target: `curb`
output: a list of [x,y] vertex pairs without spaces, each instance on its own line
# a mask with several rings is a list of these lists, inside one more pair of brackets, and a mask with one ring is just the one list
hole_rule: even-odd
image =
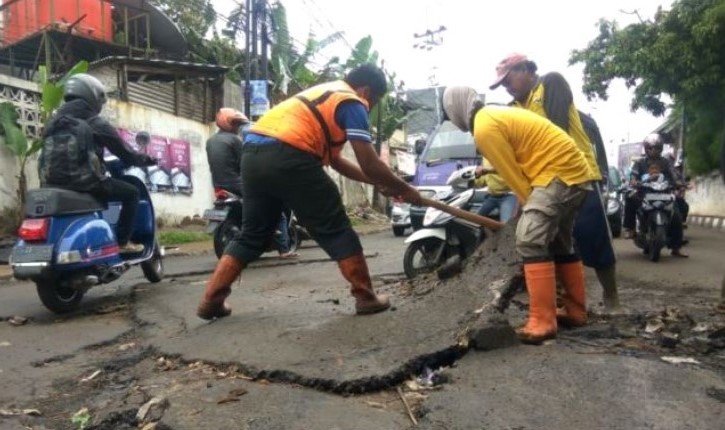
[[689,224],[696,225],[707,228],[710,228],[725,232],[725,217],[719,216],[711,216],[689,215],[687,223]]

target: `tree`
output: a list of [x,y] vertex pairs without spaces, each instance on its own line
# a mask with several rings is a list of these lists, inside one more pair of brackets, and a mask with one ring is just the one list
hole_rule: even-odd
[[[10,102],[0,103],[0,135],[4,144],[18,158],[19,170],[17,196],[18,204],[16,213],[18,222],[22,221],[23,209],[25,205],[27,189],[27,177],[25,171],[28,161],[42,148],[43,142],[42,137],[30,142],[18,124],[18,114],[14,105]],[[63,77],[56,81],[52,80],[48,75],[46,67],[42,65],[39,69],[40,82],[42,91],[40,109],[42,122],[46,124],[55,109],[59,107],[62,101],[65,84],[72,75],[87,72],[89,62],[81,61],[69,70]]]
[[652,20],[645,20],[620,28],[615,20],[599,20],[599,34],[585,49],[573,51],[569,64],[584,63],[584,91],[589,99],[596,98],[606,100],[609,86],[614,79],[622,78],[628,88],[634,88],[634,97],[631,104],[631,110],[643,108],[657,116],[663,115],[668,107],[664,98],[668,95],[673,101],[673,115],[685,115],[685,146],[688,156],[688,168],[696,174],[710,171],[718,166],[719,142],[725,133],[725,43],[725,0],[679,0],[674,2],[670,10],[659,9]]

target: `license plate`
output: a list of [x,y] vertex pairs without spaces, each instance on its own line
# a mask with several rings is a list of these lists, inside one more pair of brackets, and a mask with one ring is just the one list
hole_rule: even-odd
[[224,221],[227,215],[228,210],[220,209],[207,209],[204,213],[202,218],[207,220],[216,221]]
[[52,260],[53,252],[53,245],[27,245],[23,246],[17,246],[12,249],[11,260],[13,264],[18,263],[48,262]]
[[649,193],[645,195],[645,199],[650,200],[669,200],[673,199],[671,194],[661,193],[663,194],[655,193]]

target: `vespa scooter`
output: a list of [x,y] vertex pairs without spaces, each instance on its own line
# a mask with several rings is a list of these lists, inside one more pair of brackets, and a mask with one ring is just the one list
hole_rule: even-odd
[[139,265],[148,281],[154,283],[161,281],[164,273],[163,257],[165,252],[156,240],[154,207],[146,187],[139,178],[129,175],[123,175],[123,163],[115,157],[105,163],[112,176],[132,184],[139,189],[140,199],[135,221],[132,242],[144,244],[144,251],[132,254],[120,254],[115,229],[120,211],[120,203],[114,202],[105,205],[87,194],[59,188],[42,188],[29,190],[25,207],[25,218],[18,232],[18,240],[11,253],[10,261],[15,279],[34,281],[40,299],[44,306],[55,313],[67,313],[77,309],[86,291],[93,286],[108,283],[117,279],[130,268]]

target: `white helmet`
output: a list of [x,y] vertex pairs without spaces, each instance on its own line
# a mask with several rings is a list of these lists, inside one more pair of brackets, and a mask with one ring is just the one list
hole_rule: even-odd
[[659,133],[652,133],[644,138],[643,143],[645,149],[653,149],[657,148],[661,150],[664,145],[662,138]]

